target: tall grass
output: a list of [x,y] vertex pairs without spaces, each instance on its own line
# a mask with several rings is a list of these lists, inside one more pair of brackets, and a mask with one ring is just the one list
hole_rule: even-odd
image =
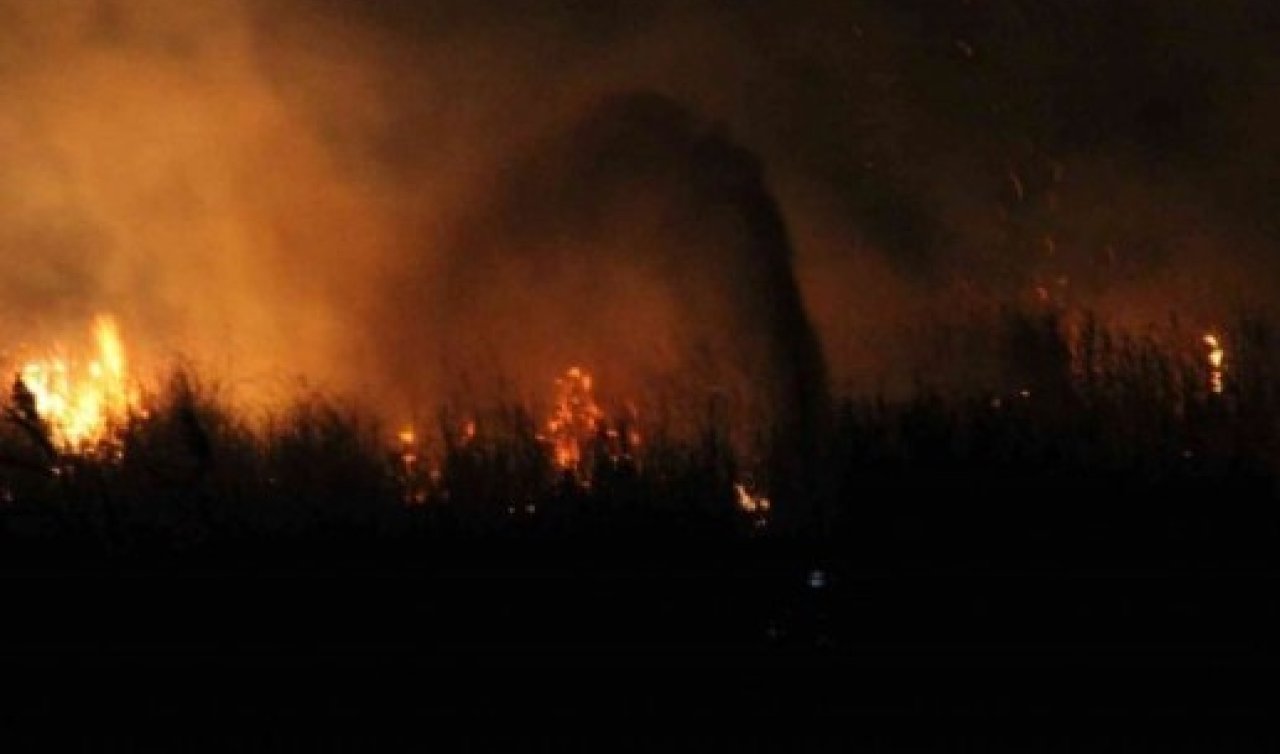
[[[638,543],[658,551],[671,542],[818,541],[834,556],[879,565],[1107,560],[1150,557],[1270,562],[1280,530],[1275,504],[1280,442],[1280,343],[1273,328],[1258,318],[1243,318],[1227,330],[1228,371],[1222,393],[1212,392],[1199,335],[1172,321],[1162,329],[1137,334],[1112,331],[1091,317],[1008,311],[991,336],[1007,354],[1002,381],[958,391],[921,385],[909,400],[847,396],[835,409],[818,455],[804,466],[812,478],[781,493],[771,516],[748,516],[738,508],[738,483],[766,487],[773,473],[767,458],[740,458],[717,411],[709,410],[699,433],[677,437],[649,427],[640,447],[618,448],[629,417],[614,417],[583,449],[584,464],[574,473],[558,468],[538,420],[523,406],[441,412],[437,430],[410,464],[387,426],[334,398],[308,394],[261,422],[251,423],[195,375],[176,373],[120,431],[119,454],[50,454],[30,429],[10,420],[0,427],[0,543],[7,552],[98,550],[124,554],[299,547],[326,549],[471,541]],[[460,432],[464,416],[475,430]]]

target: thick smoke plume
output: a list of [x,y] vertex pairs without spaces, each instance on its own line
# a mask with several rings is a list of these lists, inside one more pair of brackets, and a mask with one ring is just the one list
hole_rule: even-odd
[[979,354],[942,354],[922,332],[1003,301],[1088,306],[1135,325],[1178,311],[1194,321],[1217,322],[1239,307],[1270,308],[1277,285],[1280,206],[1270,186],[1280,162],[1280,119],[1270,93],[1280,81],[1276,10],[1263,0],[1208,4],[1189,0],[794,1],[638,3],[272,0],[0,0],[0,254],[0,349],[75,337],[95,311],[117,312],[136,352],[155,363],[185,353],[251,399],[269,402],[293,389],[295,375],[361,397],[396,416],[473,389],[541,398],[556,371],[583,360],[622,396],[650,389],[648,374],[667,374],[801,417],[822,397],[822,351],[836,389],[892,389],[915,375],[981,372]]
[[[589,364],[604,383],[633,398],[660,384],[679,384],[699,395],[719,394],[738,419],[760,428],[778,422],[791,438],[811,436],[827,399],[825,366],[794,276],[792,248],[780,209],[765,183],[760,164],[750,153],[702,124],[678,103],[659,95],[639,93],[608,98],[510,164],[486,201],[472,210],[445,261],[428,277],[404,276],[401,298],[431,321],[449,323],[418,342],[405,341],[405,331],[391,331],[383,349],[406,359],[399,373],[410,377],[406,389],[418,389],[435,364],[448,364],[483,379],[486,365],[497,365],[489,379],[504,378],[513,367],[536,375],[533,385],[549,383],[566,364]],[[391,320],[410,320],[416,312],[405,310]],[[448,388],[438,384],[426,394],[439,395]]]

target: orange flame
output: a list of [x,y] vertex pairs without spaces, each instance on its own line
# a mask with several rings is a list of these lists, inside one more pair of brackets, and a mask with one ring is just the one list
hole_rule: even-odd
[[584,486],[590,486],[594,461],[607,461],[615,465],[634,465],[639,463],[638,452],[643,440],[638,425],[638,411],[634,405],[629,405],[626,414],[613,420],[608,419],[595,397],[593,376],[584,369],[576,366],[569,369],[556,382],[556,399],[544,433],[538,438],[548,445],[554,466],[576,478]]
[[557,382],[557,397],[552,414],[547,423],[547,441],[551,444],[553,462],[562,470],[575,473],[581,472],[584,459],[583,447],[593,440],[598,433],[603,417],[603,412],[594,398],[592,376],[583,369],[575,366],[570,368]]
[[47,428],[52,442],[65,452],[92,452],[97,446],[114,441],[114,434],[140,405],[140,395],[131,383],[125,349],[118,325],[113,318],[104,315],[97,318],[93,328],[97,354],[83,367],[64,355],[26,361],[19,371],[18,380],[33,399],[35,412]]

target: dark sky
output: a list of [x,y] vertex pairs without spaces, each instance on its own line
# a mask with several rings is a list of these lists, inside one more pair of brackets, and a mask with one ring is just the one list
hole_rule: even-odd
[[[910,332],[973,301],[1033,301],[1041,295],[1136,324],[1175,311],[1209,322],[1244,304],[1268,305],[1277,289],[1280,195],[1270,188],[1280,162],[1278,12],[1263,0],[967,0],[776,0],[649,3],[276,0],[67,0],[57,3],[0,0],[0,78],[9,86],[0,111],[0,141],[10,157],[0,175],[0,247],[15,263],[0,274],[0,295],[16,310],[6,327],[72,327],[94,310],[113,309],[160,354],[182,350],[248,374],[276,374],[281,364],[344,386],[411,367],[383,364],[384,343],[368,333],[405,332],[407,344],[439,343],[451,324],[431,286],[470,262],[465,243],[515,172],[612,94],[649,90],[679,102],[707,129],[755,154],[794,240],[795,274],[838,383],[870,384],[919,360]],[[502,368],[538,384],[554,366],[522,351],[508,322],[473,333],[487,354],[521,353]],[[548,312],[577,291],[564,271],[549,270],[536,281],[496,268],[489,279],[519,287],[546,286]],[[583,253],[560,266],[610,278],[617,259],[646,254],[635,242],[615,254]],[[546,240],[511,238],[509,258],[520,261]],[[680,329],[679,320],[654,316],[633,327]],[[410,369],[440,371],[434,355]]]

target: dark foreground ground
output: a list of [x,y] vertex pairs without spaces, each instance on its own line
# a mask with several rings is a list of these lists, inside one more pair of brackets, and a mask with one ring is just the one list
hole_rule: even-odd
[[796,547],[746,545],[713,553],[667,552],[637,567],[638,558],[600,551],[477,550],[413,558],[385,553],[177,561],[162,564],[92,563],[7,569],[0,579],[0,664],[11,703],[0,709],[5,734],[94,742],[105,736],[182,751],[194,744],[242,744],[247,736],[274,749],[368,750],[408,736],[478,749],[717,750],[720,744],[759,750],[1129,751],[1175,743],[1204,751],[1268,750],[1279,744],[1269,725],[1275,707],[1280,574],[1253,569],[1112,566],[1097,569],[917,568],[872,573],[830,556],[818,563]]

